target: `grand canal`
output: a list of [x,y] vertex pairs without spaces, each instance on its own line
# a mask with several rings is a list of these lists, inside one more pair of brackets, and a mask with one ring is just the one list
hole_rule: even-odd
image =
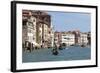
[[33,50],[32,52],[28,52],[27,50],[27,52],[23,52],[22,55],[23,53],[22,58],[23,63],[34,62],[38,62],[53,61],[60,61],[75,60],[84,60],[91,59],[91,48],[89,47],[85,47],[75,46],[71,46],[67,48],[62,50],[58,50],[59,54],[57,55],[53,55],[52,53],[52,49],[45,49]]

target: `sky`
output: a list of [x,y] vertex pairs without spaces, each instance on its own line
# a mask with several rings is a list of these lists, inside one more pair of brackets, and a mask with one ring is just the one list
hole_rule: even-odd
[[67,31],[80,30],[82,32],[89,32],[91,30],[90,26],[91,28],[90,24],[91,26],[91,14],[87,13],[72,12],[52,12],[48,11],[47,13],[52,16],[51,17],[52,24],[54,27],[54,31]]

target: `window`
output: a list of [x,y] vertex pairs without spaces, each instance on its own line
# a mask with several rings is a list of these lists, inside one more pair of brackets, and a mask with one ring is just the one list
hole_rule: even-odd
[[36,22],[35,18],[34,20],[33,18],[33,22]]

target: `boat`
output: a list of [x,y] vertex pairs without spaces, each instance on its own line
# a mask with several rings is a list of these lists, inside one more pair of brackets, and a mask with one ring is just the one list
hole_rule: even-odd
[[66,45],[67,44],[63,43],[61,45],[60,43],[59,50],[61,50],[66,49]]
[[81,47],[85,47],[84,43],[83,45],[82,43]]
[[53,55],[58,55],[58,51],[55,49],[53,49],[52,52]]

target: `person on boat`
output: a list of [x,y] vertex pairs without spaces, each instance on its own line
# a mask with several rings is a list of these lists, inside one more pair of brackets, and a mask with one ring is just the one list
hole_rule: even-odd
[[54,42],[54,47],[52,51],[53,53],[53,55],[58,55],[58,48],[56,44]]

